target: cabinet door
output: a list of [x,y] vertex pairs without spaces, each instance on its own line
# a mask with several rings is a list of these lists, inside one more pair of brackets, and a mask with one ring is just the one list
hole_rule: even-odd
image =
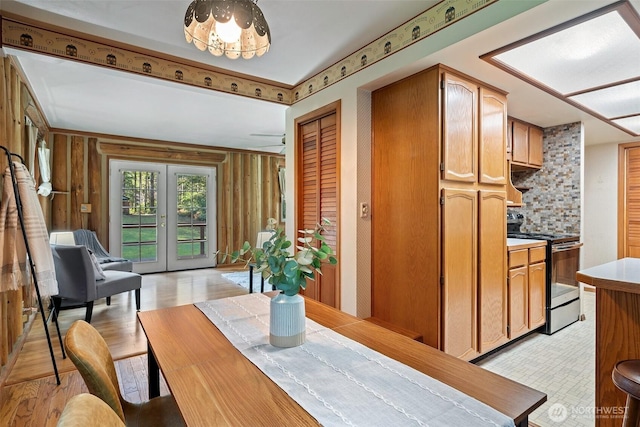
[[481,183],[496,184],[505,184],[507,180],[506,176],[507,138],[506,132],[507,120],[507,101],[506,96],[492,90],[480,87],[479,136],[479,180]]
[[476,182],[477,178],[477,107],[478,85],[447,73],[443,73],[443,80],[443,142],[442,146],[443,156],[442,178],[446,180],[469,182]]
[[529,146],[528,161],[530,165],[537,166],[542,166],[543,162],[543,131],[538,128],[531,126],[529,129]]
[[507,159],[508,161],[512,161],[513,142],[513,120],[509,119],[508,118],[507,125]]
[[528,266],[521,267],[509,270],[508,290],[509,298],[509,338],[513,339],[529,331],[528,324]]
[[473,190],[444,189],[442,193],[443,198],[442,217],[442,270],[443,278],[442,301],[443,331],[443,350],[447,353],[466,360],[471,359],[477,355],[477,309],[477,287],[477,192]]
[[483,353],[508,342],[507,329],[507,280],[506,223],[503,219],[506,215],[506,192],[479,191],[479,227],[478,250],[479,254],[478,303],[479,352]]
[[512,162],[526,165],[529,161],[529,138],[528,125],[515,121],[514,120],[512,131]]
[[546,283],[546,266],[545,262],[529,265],[529,329],[533,329],[545,323]]

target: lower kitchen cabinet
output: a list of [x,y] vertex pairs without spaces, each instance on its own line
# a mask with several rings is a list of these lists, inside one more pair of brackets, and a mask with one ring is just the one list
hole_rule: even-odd
[[541,242],[539,246],[527,247],[509,246],[508,251],[509,264],[508,283],[508,299],[509,339],[514,339],[544,324],[546,320],[545,310],[546,298],[546,277],[545,248],[546,242]]
[[518,268],[512,268],[509,270],[508,283],[508,316],[509,324],[508,329],[509,335],[509,339],[515,338],[529,331],[528,324],[528,269],[526,265]]
[[529,282],[529,322],[528,326],[530,330],[537,328],[545,323],[545,303],[546,295],[545,291],[546,271],[546,263],[543,261],[529,266],[528,272]]

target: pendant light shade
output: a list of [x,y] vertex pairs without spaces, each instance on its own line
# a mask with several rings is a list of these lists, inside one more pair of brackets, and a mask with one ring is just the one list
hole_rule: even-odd
[[196,47],[203,51],[207,49],[215,56],[220,56],[224,55],[231,59],[235,59],[241,56],[246,59],[251,59],[254,55],[261,56],[270,49],[270,33],[268,25],[261,10],[257,5],[255,0],[194,0],[187,9],[184,21],[184,31],[187,42],[193,42]]

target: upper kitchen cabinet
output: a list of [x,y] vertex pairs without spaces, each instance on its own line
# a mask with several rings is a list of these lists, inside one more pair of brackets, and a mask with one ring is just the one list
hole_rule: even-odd
[[478,140],[477,136],[478,126],[478,85],[472,82],[446,72],[443,75],[443,167],[443,179],[448,180],[467,182],[476,182],[477,176]]
[[529,126],[529,165],[536,167],[541,167],[543,163],[543,133],[542,129],[534,126]]
[[511,165],[514,170],[526,168],[531,169],[540,169],[543,162],[543,133],[542,129],[536,126],[513,118],[509,118],[509,123],[511,139],[510,143],[511,151]]
[[480,122],[479,131],[479,148],[478,152],[479,158],[479,182],[489,184],[507,184],[507,147],[506,143],[507,139],[506,131],[507,127],[507,100],[505,95],[489,88],[480,87],[479,92],[480,96],[479,109]]

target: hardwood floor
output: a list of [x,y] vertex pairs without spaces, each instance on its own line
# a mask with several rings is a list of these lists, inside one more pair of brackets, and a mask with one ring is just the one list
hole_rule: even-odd
[[[49,328],[52,336],[61,382],[60,386],[56,385],[43,327],[40,318],[36,320],[17,361],[7,379],[6,385],[0,391],[0,426],[55,426],[62,410],[68,399],[74,395],[86,391],[83,380],[68,359],[63,360],[53,324]],[[146,360],[146,338],[136,318],[133,293],[126,293],[112,297],[111,306],[106,306],[104,300],[98,301],[94,307],[92,324],[104,337],[116,362],[122,395],[129,401],[138,402],[148,399]],[[238,295],[247,294],[245,289],[221,277],[222,273],[234,271],[230,269],[206,269],[180,272],[144,275],[141,293],[141,311],[149,310]],[[59,321],[62,336],[75,320],[84,319],[84,308],[61,311]],[[163,395],[169,391],[163,386]]]

